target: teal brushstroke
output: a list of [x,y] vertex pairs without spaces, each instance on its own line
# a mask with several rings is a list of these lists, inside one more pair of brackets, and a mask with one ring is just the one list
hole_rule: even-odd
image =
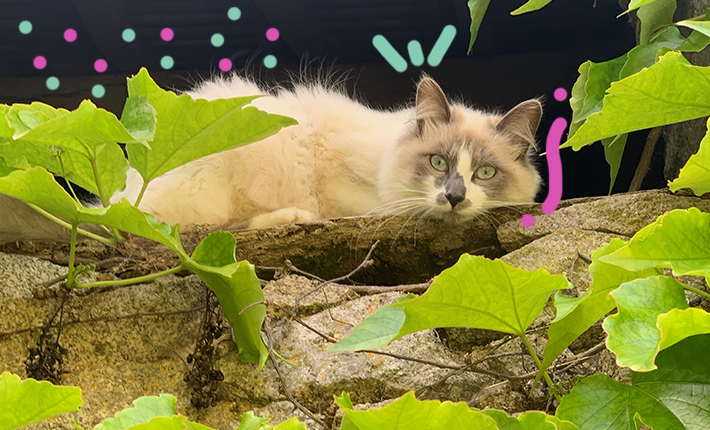
[[407,69],[407,61],[399,54],[385,37],[381,35],[377,35],[373,37],[373,45],[395,70],[401,73]]
[[421,66],[424,62],[424,56],[421,45],[417,40],[411,40],[408,45],[408,49],[411,63],[415,66]]
[[456,33],[456,28],[452,25],[447,25],[443,30],[427,59],[428,64],[433,67],[437,67],[440,63],[454,40]]

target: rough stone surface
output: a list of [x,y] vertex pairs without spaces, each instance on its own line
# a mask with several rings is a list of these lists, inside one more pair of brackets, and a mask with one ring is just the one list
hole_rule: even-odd
[[67,274],[67,267],[58,266],[46,261],[21,255],[4,254],[0,253],[0,298],[25,298],[32,297],[32,289],[38,285],[52,280]]

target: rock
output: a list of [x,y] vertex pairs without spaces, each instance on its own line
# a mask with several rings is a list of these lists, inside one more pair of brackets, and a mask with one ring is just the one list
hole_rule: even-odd
[[32,297],[32,290],[35,286],[66,275],[67,271],[66,267],[58,266],[46,261],[21,255],[5,254],[0,253],[0,298],[25,298]]
[[642,192],[619,194],[589,202],[578,203],[557,210],[549,215],[536,216],[534,225],[529,228],[523,227],[519,221],[511,221],[500,226],[497,232],[501,246],[508,251],[513,251],[535,240],[558,230],[571,229],[609,233],[629,238],[639,230],[654,221],[665,212],[675,209],[684,209],[696,207],[705,212],[710,212],[710,200],[695,197],[675,195],[665,190],[654,190]]
[[[295,299],[301,295],[306,294],[317,288],[322,282],[295,275],[291,275],[270,282],[263,288],[268,313],[272,319],[276,320],[291,314],[295,303]],[[298,316],[311,315],[331,307],[339,305],[348,300],[360,297],[347,287],[329,284],[321,290],[307,296],[300,300],[297,312]]]

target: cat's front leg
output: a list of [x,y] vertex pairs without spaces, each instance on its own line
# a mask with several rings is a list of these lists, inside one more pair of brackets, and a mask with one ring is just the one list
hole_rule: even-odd
[[314,214],[308,211],[293,207],[284,208],[271,212],[255,216],[250,220],[249,227],[252,228],[256,228],[277,225],[296,223],[307,223],[315,221],[318,217]]

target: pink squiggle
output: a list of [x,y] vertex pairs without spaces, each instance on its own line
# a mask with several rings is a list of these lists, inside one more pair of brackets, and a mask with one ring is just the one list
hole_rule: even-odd
[[546,152],[549,174],[549,188],[548,195],[542,206],[542,211],[546,214],[552,214],[556,209],[562,197],[562,166],[559,152],[559,148],[563,134],[568,124],[567,120],[563,118],[557,118],[553,123],[547,137],[546,144]]

